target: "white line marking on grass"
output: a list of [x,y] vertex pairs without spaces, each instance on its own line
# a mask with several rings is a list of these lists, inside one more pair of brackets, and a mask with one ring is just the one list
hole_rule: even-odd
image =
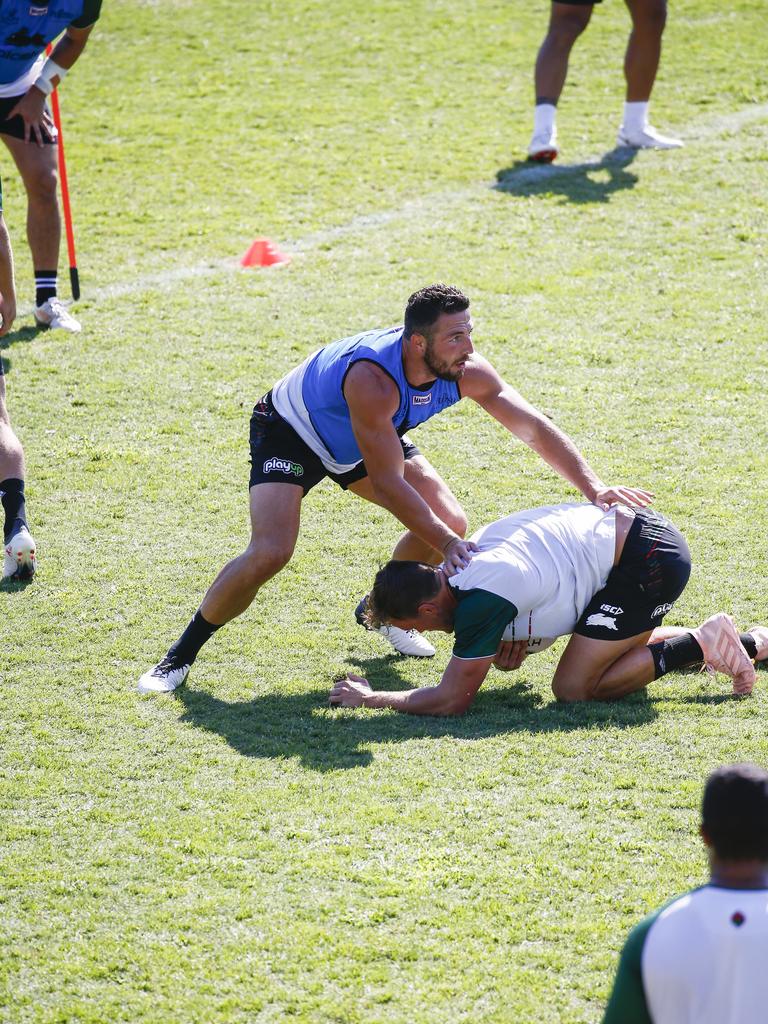
[[[510,170],[500,181],[478,183],[461,189],[430,193],[417,199],[407,201],[397,208],[355,216],[345,223],[319,231],[299,239],[280,239],[280,244],[293,255],[300,255],[317,249],[339,239],[380,227],[415,216],[430,213],[447,203],[463,203],[478,198],[490,190],[505,191],[505,184],[528,184],[590,170],[608,169],[625,165],[622,155],[632,151],[618,147],[600,157],[574,164],[523,164]],[[240,270],[239,258],[228,258],[214,261],[207,261],[140,276],[131,281],[89,289],[87,298],[95,300],[117,298],[152,290],[169,290],[180,282]],[[718,115],[687,125],[685,140],[698,142],[735,132],[750,124],[768,117],[768,104],[747,106],[728,115]]]

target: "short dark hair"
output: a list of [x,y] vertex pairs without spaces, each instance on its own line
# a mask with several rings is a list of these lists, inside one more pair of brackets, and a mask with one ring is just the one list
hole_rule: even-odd
[[440,589],[440,580],[437,567],[420,562],[391,560],[379,570],[367,600],[364,616],[366,623],[374,629],[395,619],[408,619],[417,616],[419,604],[436,596]]
[[456,287],[438,283],[421,289],[410,296],[406,306],[404,321],[404,335],[407,339],[415,332],[428,336],[429,328],[437,321],[441,313],[464,312],[470,305],[469,299]]
[[751,762],[717,768],[709,777],[705,786],[702,804],[702,826],[718,858],[725,860],[757,860],[768,861],[768,772]]

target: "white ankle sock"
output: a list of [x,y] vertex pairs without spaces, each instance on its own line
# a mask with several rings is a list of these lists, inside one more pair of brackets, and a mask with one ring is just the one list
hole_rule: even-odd
[[629,132],[642,130],[648,122],[648,112],[649,104],[647,100],[640,102],[625,102],[624,106],[623,125],[625,130]]
[[555,128],[556,108],[553,104],[542,103],[535,106],[534,115],[534,134],[537,135],[550,133]]

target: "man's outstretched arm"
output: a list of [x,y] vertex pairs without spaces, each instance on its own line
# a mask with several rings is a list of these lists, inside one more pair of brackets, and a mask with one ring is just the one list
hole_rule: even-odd
[[446,716],[463,714],[467,710],[484,680],[493,661],[493,657],[467,660],[452,657],[438,685],[399,692],[378,692],[373,690],[366,679],[351,673],[345,677],[335,681],[329,699],[332,705],[346,707],[389,708],[400,712],[422,715]]
[[644,507],[650,504],[654,496],[652,492],[637,488],[624,486],[606,486],[594,471],[571,439],[508,384],[485,359],[475,354],[460,384],[462,395],[471,398],[511,432],[535,451],[554,469],[574,486],[591,502],[605,509],[619,503]]

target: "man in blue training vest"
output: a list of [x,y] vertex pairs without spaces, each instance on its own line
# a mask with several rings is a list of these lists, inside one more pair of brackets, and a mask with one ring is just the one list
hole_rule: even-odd
[[[61,223],[57,197],[57,134],[45,101],[81,55],[100,12],[101,0],[2,0],[0,15],[0,134],[20,173],[27,195],[27,234],[33,261],[36,286],[35,321],[39,327],[79,331],[82,327],[57,298],[57,277],[61,231]],[[45,57],[45,47],[61,35],[50,57]]]
[[[250,505],[252,536],[246,551],[223,567],[186,630],[163,659],[139,679],[139,692],[170,692],[183,683],[201,647],[219,627],[244,612],[262,585],[289,562],[298,534],[302,499],[326,475],[346,489],[389,510],[406,527],[392,558],[444,564],[449,574],[469,564],[475,546],[463,540],[467,524],[463,510],[445,482],[406,436],[406,431],[464,398],[471,398],[513,434],[525,442],[590,501],[604,509],[616,503],[646,506],[654,496],[645,490],[604,485],[568,437],[526,401],[474,350],[468,298],[456,288],[440,284],[419,290],[408,299],[403,327],[365,332],[322,348],[285,376],[256,405],[251,421]],[[401,653],[431,656],[435,650],[419,634],[386,626],[381,630]]]

